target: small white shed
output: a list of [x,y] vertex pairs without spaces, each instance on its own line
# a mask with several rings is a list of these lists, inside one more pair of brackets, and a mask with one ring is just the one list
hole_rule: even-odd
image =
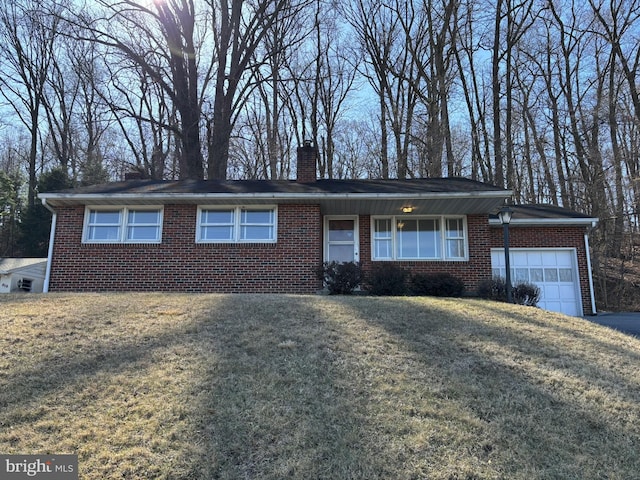
[[23,292],[42,293],[46,270],[47,258],[0,258],[0,293]]

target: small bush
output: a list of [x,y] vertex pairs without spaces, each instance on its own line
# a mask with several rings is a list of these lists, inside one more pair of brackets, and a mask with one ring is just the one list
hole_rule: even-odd
[[411,284],[410,289],[412,294],[417,295],[445,297],[460,297],[464,292],[465,286],[462,280],[448,273],[435,273],[433,274],[414,274],[411,279]]
[[[522,282],[512,286],[512,296],[514,303],[530,306],[536,306],[540,298],[541,293],[540,288],[533,284],[526,282]],[[480,283],[478,290],[478,296],[485,299],[506,302],[506,280],[500,277],[495,277],[490,280],[486,280]]]
[[379,264],[374,266],[366,278],[367,289],[370,294],[378,296],[395,296],[406,295],[407,291],[407,282],[408,272],[396,265],[392,264]]
[[533,284],[524,282],[526,283],[520,283],[514,286],[512,291],[514,302],[523,305],[532,306],[536,306],[540,298],[541,292],[539,287]]
[[506,302],[506,283],[504,279],[499,277],[495,277],[488,280],[483,281],[479,284],[477,292],[479,297],[485,299]]
[[323,281],[330,294],[351,294],[362,282],[362,271],[360,265],[354,262],[337,262],[325,262],[321,268],[317,272],[318,277]]

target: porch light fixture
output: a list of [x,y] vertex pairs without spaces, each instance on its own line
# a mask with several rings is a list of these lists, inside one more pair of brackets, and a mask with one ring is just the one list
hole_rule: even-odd
[[406,206],[402,207],[402,212],[405,213],[412,213],[414,209],[414,207],[410,206]]
[[509,225],[514,211],[508,205],[504,205],[500,210],[498,214],[499,219],[503,227],[503,238],[505,257],[505,266],[506,272],[505,279],[506,297],[508,303],[513,303],[512,293],[509,248]]

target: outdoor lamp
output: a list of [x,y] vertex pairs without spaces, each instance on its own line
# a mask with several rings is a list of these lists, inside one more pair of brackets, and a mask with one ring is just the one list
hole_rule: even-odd
[[509,225],[513,214],[513,210],[508,205],[504,205],[500,210],[498,214],[499,219],[503,227],[505,262],[506,275],[505,276],[506,297],[508,303],[513,303],[512,295],[509,248]]

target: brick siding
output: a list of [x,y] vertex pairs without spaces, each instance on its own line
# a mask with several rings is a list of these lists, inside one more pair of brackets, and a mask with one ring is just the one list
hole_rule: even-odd
[[322,223],[319,207],[312,205],[279,205],[278,210],[278,243],[250,244],[201,244],[195,242],[197,205],[165,205],[161,244],[82,244],[82,235],[85,207],[58,207],[55,244],[52,260],[50,291],[190,291],[197,292],[314,293],[322,287],[316,276],[316,269],[322,258]]
[[[85,206],[61,207],[57,208],[57,220],[49,291],[176,291],[246,293],[288,293],[311,294],[322,287],[316,276],[316,270],[322,261],[323,242],[321,209],[316,205],[279,205],[278,210],[278,237],[276,243],[252,244],[200,244],[195,242],[197,205],[164,205],[162,242],[158,244],[82,244]],[[490,248],[503,248],[502,227],[489,227],[488,215],[471,215],[467,217],[469,252],[469,261],[415,261],[375,262],[371,260],[371,220],[367,214],[359,217],[360,257],[364,272],[370,271],[374,265],[394,263],[414,273],[431,273],[448,272],[462,279],[468,292],[475,292],[480,282],[492,277]],[[514,248],[576,248],[584,312],[590,312],[591,308],[583,227],[512,227],[510,231],[510,245]]]

